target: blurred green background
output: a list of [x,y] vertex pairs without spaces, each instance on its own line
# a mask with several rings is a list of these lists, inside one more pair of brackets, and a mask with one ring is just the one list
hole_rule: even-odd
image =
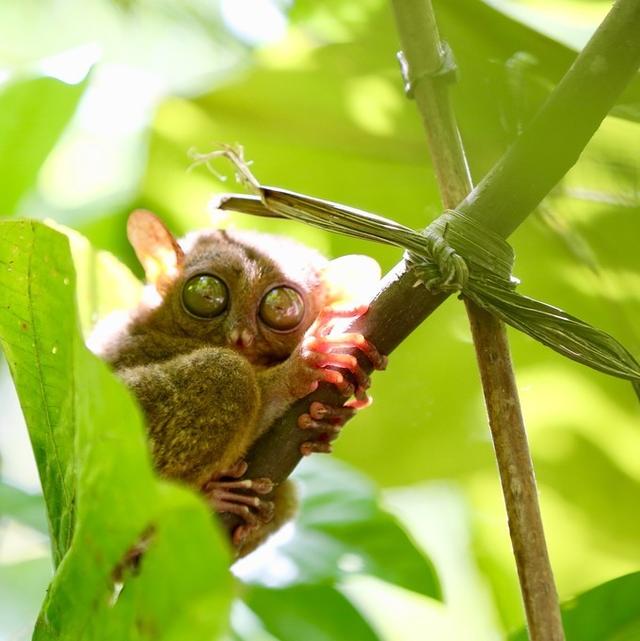
[[[415,104],[405,98],[395,56],[398,45],[390,8],[383,0],[280,1],[274,0],[65,0],[61,2],[16,1],[0,3],[0,216],[52,219],[84,234],[96,248],[107,250],[140,273],[125,237],[125,218],[135,206],[154,210],[178,233],[212,224],[208,203],[215,193],[237,189],[202,168],[189,169],[188,150],[208,151],[219,142],[242,143],[260,181],[374,211],[420,229],[439,213],[440,202]],[[451,299],[392,354],[388,371],[374,375],[374,405],[350,424],[336,444],[335,456],[360,470],[383,489],[384,502],[433,561],[443,584],[445,604],[355,573],[341,585],[384,639],[410,641],[428,637],[434,641],[499,639],[524,623],[500,490],[463,306]],[[512,346],[536,470],[551,559],[562,600],[607,580],[639,569],[640,439],[638,406],[630,385],[578,366],[512,330]],[[571,171],[513,237],[522,292],[557,305],[618,337],[637,356],[640,352],[640,90],[632,84]],[[443,36],[451,44],[460,70],[453,98],[474,178],[479,180],[529,120],[609,8],[610,2],[572,1],[441,0],[434,3]],[[28,637],[51,572],[40,501],[34,500],[21,519],[6,516],[0,520],[0,640]],[[0,369],[0,466],[3,482],[37,493],[37,473],[7,367]],[[398,251],[282,222],[233,215],[214,224],[256,228],[295,236],[332,256],[356,252],[374,255],[386,270],[401,258]],[[278,544],[259,551],[238,573],[278,577]]]

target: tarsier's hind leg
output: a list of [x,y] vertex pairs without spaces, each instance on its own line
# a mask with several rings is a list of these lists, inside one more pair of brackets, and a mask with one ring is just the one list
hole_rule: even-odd
[[260,402],[260,393],[253,369],[245,358],[225,348],[203,348],[159,364],[125,370],[120,373],[137,397],[145,412],[155,466],[162,475],[186,482],[200,489],[216,512],[228,512],[240,516],[247,527],[261,526],[273,519],[274,503],[263,496],[273,491],[273,482],[267,478],[240,480],[248,468],[242,458],[256,435]]
[[121,370],[119,373],[135,394],[145,413],[155,467],[162,475],[200,487],[210,479],[230,469],[240,460],[255,437],[260,401],[260,393],[252,366],[244,358],[228,349],[220,348],[202,348],[161,363]]

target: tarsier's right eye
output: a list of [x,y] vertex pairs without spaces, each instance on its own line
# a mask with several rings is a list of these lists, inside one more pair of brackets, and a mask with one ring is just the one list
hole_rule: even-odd
[[294,329],[302,322],[304,315],[304,303],[302,297],[295,289],[285,286],[280,286],[272,289],[265,295],[260,305],[259,311],[259,315],[263,322],[273,329],[280,331],[289,331]]
[[217,277],[210,274],[199,274],[192,277],[184,284],[182,292],[182,302],[185,309],[194,316],[204,319],[209,319],[219,315],[227,309],[228,299],[228,292],[225,283]]

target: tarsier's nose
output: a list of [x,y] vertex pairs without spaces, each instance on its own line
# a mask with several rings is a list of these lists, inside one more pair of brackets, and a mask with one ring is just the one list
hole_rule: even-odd
[[229,343],[234,347],[238,349],[242,349],[251,346],[254,340],[254,334],[247,329],[234,328],[229,335]]

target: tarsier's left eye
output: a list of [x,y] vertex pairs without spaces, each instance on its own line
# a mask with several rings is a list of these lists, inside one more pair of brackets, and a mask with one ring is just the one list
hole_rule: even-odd
[[187,311],[198,318],[209,319],[219,315],[226,310],[228,299],[228,295],[227,288],[223,281],[215,276],[210,274],[199,274],[189,279],[185,284],[182,291],[182,301],[184,306]]
[[259,316],[264,323],[274,329],[280,331],[286,331],[291,330],[298,326],[302,320],[304,315],[304,303],[301,296],[295,289],[285,286],[280,286],[272,289],[264,296],[261,302],[259,310]]

